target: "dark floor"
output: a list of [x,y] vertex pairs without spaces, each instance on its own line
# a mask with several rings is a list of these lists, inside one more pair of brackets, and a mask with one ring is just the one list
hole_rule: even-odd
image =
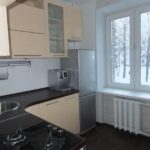
[[83,136],[87,141],[87,150],[150,150],[150,138],[149,138],[142,136],[137,136],[121,131],[117,130],[110,126],[106,125],[97,125],[97,127],[88,133]]

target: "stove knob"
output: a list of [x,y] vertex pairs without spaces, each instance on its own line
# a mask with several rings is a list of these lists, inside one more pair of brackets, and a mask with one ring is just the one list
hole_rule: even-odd
[[47,128],[51,130],[52,129],[52,125],[50,124],[46,126],[49,127]]
[[53,125],[49,124],[46,126],[51,128],[52,126]]
[[55,131],[59,128],[55,126],[53,128],[54,132]]
[[64,130],[60,129],[59,129],[57,133],[58,133],[58,137],[60,137],[64,136]]
[[55,126],[52,128],[52,132],[54,136],[57,136],[57,132],[58,128]]

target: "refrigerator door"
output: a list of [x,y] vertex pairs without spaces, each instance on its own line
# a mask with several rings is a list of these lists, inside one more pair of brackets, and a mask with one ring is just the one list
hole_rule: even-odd
[[89,95],[80,97],[80,132],[81,134],[84,133],[89,130],[93,128],[94,126],[95,128],[96,122],[96,113],[95,98],[95,94],[91,94]]
[[70,50],[69,53],[69,57],[67,58],[61,59],[61,69],[64,69],[68,71],[69,73],[69,83],[70,87],[72,87],[76,89],[79,89],[80,93],[80,96],[88,95],[89,94],[95,92],[96,86],[96,74],[95,69],[96,71],[95,60],[95,52],[92,50]]
[[95,57],[95,52],[91,50],[79,50],[78,53],[78,63],[79,69],[78,67],[79,71],[78,69],[79,75],[79,84],[80,96],[88,95],[89,94],[95,92],[96,86],[96,74]]
[[79,89],[79,79],[78,66],[79,68],[78,63],[78,50],[70,50],[68,53],[69,57],[67,58],[62,58],[61,61],[61,69],[64,69],[68,71],[69,73],[69,86],[75,89]]

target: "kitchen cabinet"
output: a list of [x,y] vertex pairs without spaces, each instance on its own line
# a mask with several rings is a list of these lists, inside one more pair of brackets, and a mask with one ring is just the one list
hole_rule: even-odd
[[68,40],[76,41],[80,41],[82,38],[82,20],[80,12],[77,8],[67,5],[63,3],[58,0],[36,0],[38,1],[31,0],[27,0],[20,3],[16,2],[15,5],[8,7],[8,18],[9,26],[10,42],[7,38],[7,44],[4,45],[8,47],[7,53],[9,49],[11,50],[12,58],[26,58],[47,57],[68,57]]
[[10,56],[9,40],[8,31],[8,25],[7,16],[7,12],[6,7],[0,6],[0,57],[6,57]]
[[[42,3],[40,3],[39,2],[39,1],[28,0],[22,3],[16,3],[16,5],[12,6],[11,5],[8,9],[9,29],[10,37],[10,47],[13,59],[14,58],[31,58],[42,57],[46,57],[50,56],[47,54],[49,54],[46,48],[46,41],[45,43],[46,37],[45,33],[44,18],[44,9],[42,8]],[[38,4],[41,4],[41,6],[40,8],[37,4],[38,1]]]
[[82,40],[83,33],[82,24],[82,17],[79,9],[75,7],[67,5],[64,8],[64,20],[65,26],[64,24],[65,29],[66,37],[68,40],[74,41],[78,41]]
[[35,105],[29,107],[25,109],[25,111],[34,115],[38,117],[42,117],[41,116],[39,109],[39,104]]
[[23,32],[10,30],[10,39],[12,55],[13,58],[27,58],[40,57],[44,57],[46,56],[48,52],[46,51],[45,44],[45,35],[43,34],[39,34],[27,32]]
[[17,0],[1,0],[0,2],[0,6],[5,6],[6,7],[15,2]]
[[66,57],[68,55],[67,52],[67,40],[65,40],[64,23],[64,5],[62,4],[57,0],[46,0],[45,3],[44,7],[45,11],[46,23],[47,44],[47,48],[49,52],[51,57]]
[[80,131],[79,114],[79,98],[78,94],[76,94],[74,95],[68,96],[51,101],[40,104],[41,118],[45,120],[61,127],[73,133],[78,134]]
[[34,7],[24,4],[17,4],[17,5],[8,9],[9,25],[9,29],[12,30],[23,31],[37,33],[45,33],[44,24],[44,10],[39,8]]
[[77,134],[80,132],[80,128],[79,111],[79,96],[78,94],[74,94],[72,95],[71,95],[63,97],[45,102],[26,108],[26,111],[47,121],[54,124],[71,132]]

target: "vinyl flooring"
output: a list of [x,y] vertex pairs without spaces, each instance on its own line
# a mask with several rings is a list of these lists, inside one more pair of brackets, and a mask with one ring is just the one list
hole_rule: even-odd
[[92,130],[84,135],[83,136],[85,139],[86,137],[87,150],[150,150],[150,138],[143,136],[140,135],[136,136],[133,134],[115,129],[111,126],[103,124],[101,125],[97,125],[95,129]]

